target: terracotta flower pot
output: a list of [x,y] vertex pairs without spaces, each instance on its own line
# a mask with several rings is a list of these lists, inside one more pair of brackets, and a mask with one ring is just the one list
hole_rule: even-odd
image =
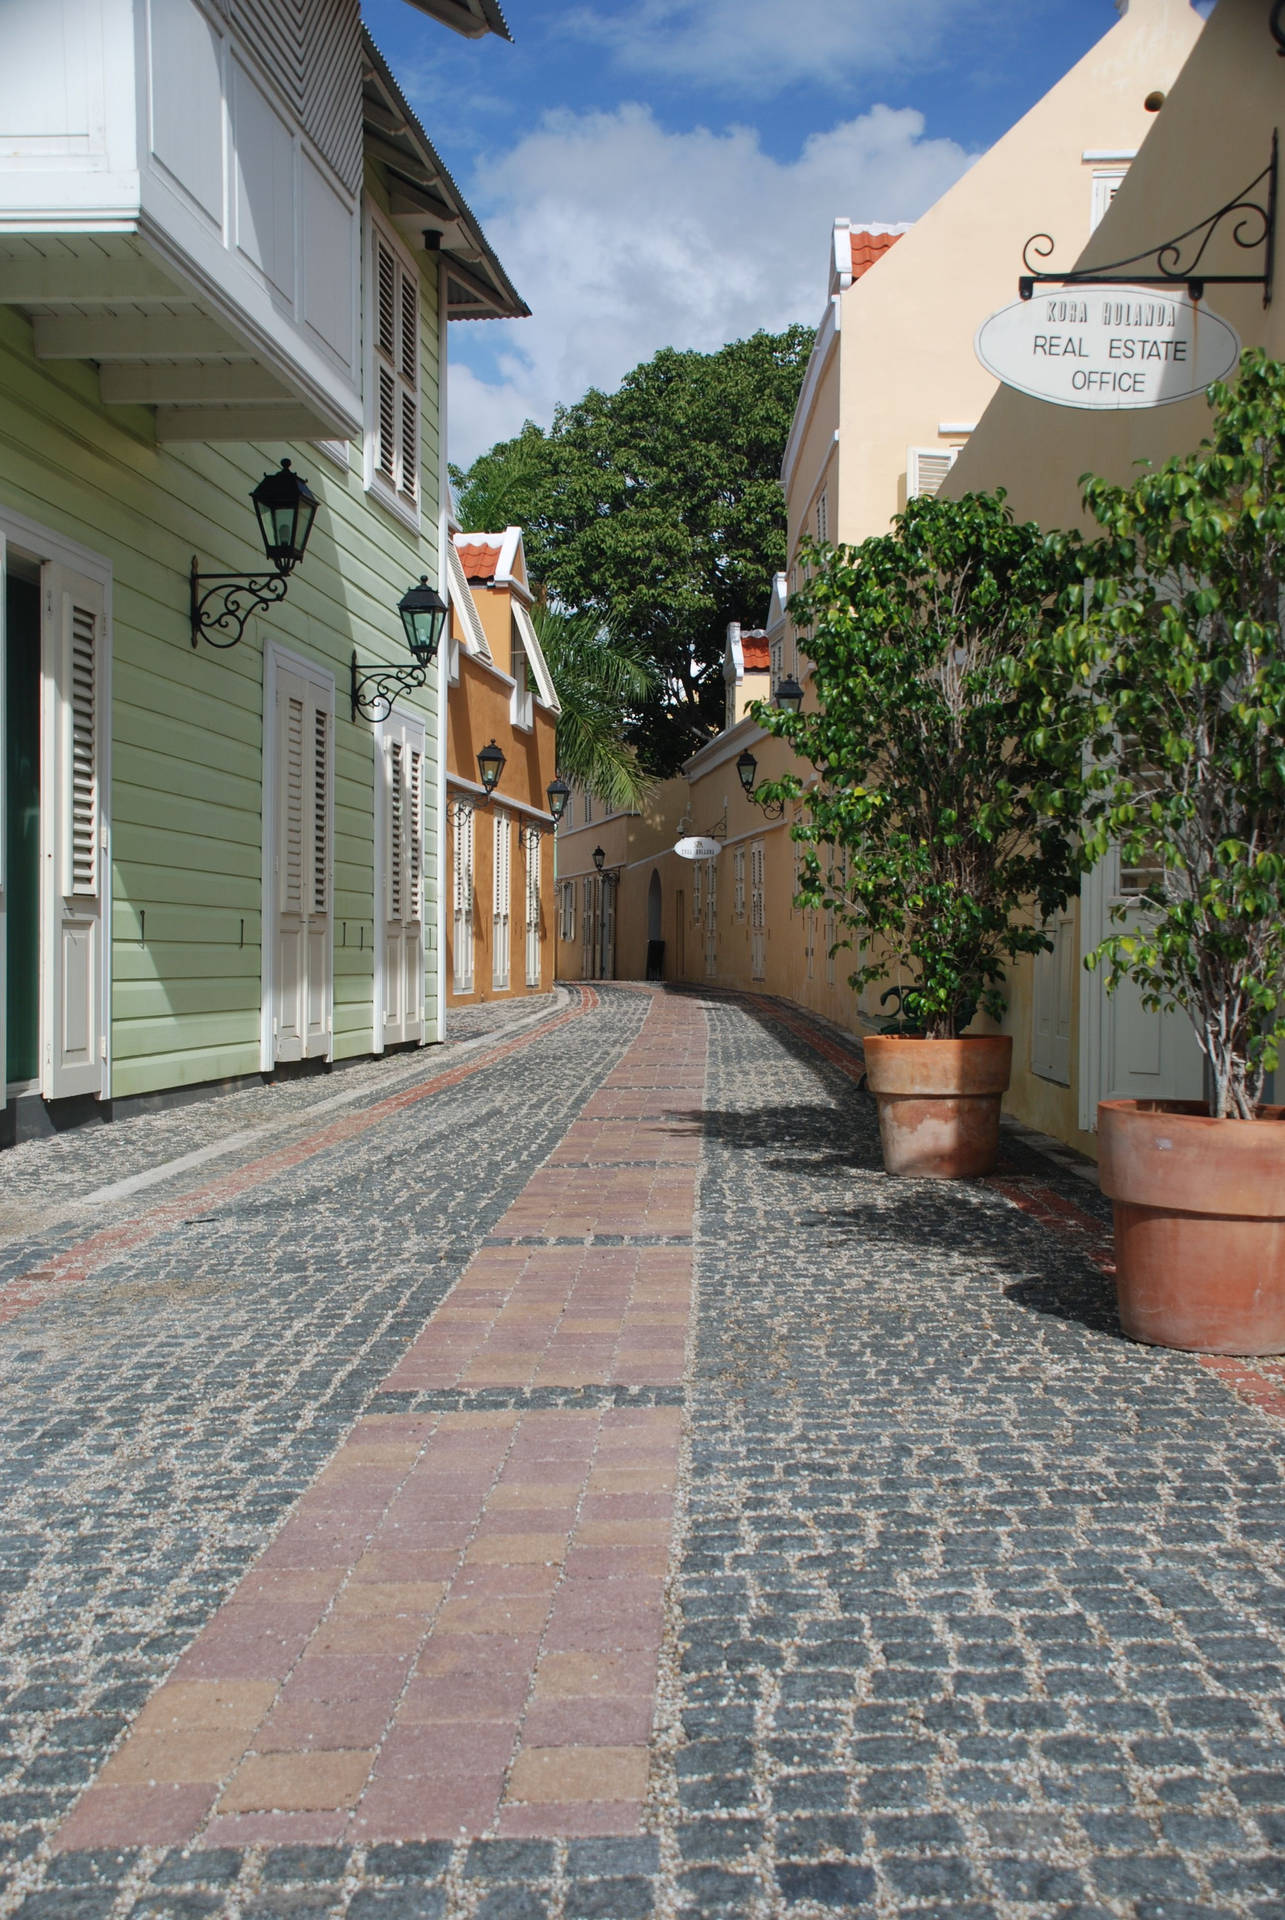
[[889,1174],[959,1178],[975,1177],[993,1170],[997,1154],[1001,1098],[1011,1075],[1012,1037],[990,1034],[947,1041],[882,1035],[866,1037],[864,1044],[868,1083],[877,1100],[884,1165]]
[[1118,1302],[1123,1331],[1138,1341],[1191,1351],[1247,1355],[1285,1352],[1285,1107],[1266,1108],[1258,1120],[1211,1119],[1200,1102],[1112,1100],[1099,1104],[1100,1184],[1114,1204]]

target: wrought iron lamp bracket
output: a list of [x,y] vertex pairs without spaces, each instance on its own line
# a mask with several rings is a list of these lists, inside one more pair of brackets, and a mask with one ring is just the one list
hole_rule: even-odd
[[748,796],[751,800],[762,812],[766,818],[775,820],[783,818],[785,811],[785,800],[761,800],[755,792]]
[[231,648],[243,638],[246,624],[252,615],[282,600],[288,589],[288,575],[280,570],[248,575],[230,573],[200,574],[197,559],[193,555],[190,578],[191,646],[196,649],[202,636],[215,648]]
[[359,667],[355,651],[351,657],[351,717],[355,723],[359,713],[373,723],[389,718],[396,700],[402,695],[423,688],[428,682],[428,668],[415,663],[404,666],[373,664]]
[[[1134,255],[1098,267],[1062,272],[1040,270],[1034,262],[1051,258],[1056,242],[1044,232],[1030,236],[1022,251],[1024,271],[1017,282],[1020,299],[1029,301],[1037,285],[1081,286],[1142,285],[1168,289],[1185,285],[1189,298],[1198,302],[1208,285],[1255,285],[1263,287],[1263,307],[1270,306],[1273,289],[1278,180],[1278,133],[1273,131],[1269,163],[1243,190],[1210,215],[1167,241]],[[1238,274],[1205,271],[1201,264],[1220,229],[1245,253],[1259,256],[1260,271]],[[1285,55],[1285,0],[1277,0],[1271,26]]]

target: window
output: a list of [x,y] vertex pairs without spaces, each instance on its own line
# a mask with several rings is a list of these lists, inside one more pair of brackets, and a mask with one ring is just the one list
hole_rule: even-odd
[[784,677],[783,665],[784,655],[784,640],[778,638],[769,643],[770,689],[770,698],[774,700],[781,681]]
[[533,698],[528,658],[517,614],[512,612],[510,622],[510,651],[509,672],[515,684],[511,702],[511,720],[514,725],[529,728],[533,723]]
[[575,937],[575,903],[576,893],[574,881],[566,881],[561,884],[559,939],[565,942],[573,942]]
[[540,914],[541,834],[534,828],[528,828],[524,834],[526,858],[525,873],[525,981],[528,988],[539,987],[541,968]]
[[702,886],[704,862],[697,859],[693,864],[692,893],[692,918],[694,923],[699,923],[702,918],[703,907],[702,898]]
[[745,851],[743,847],[737,847],[734,851],[733,869],[734,885],[734,914],[738,921],[744,921],[746,910],[745,865]]
[[816,504],[815,517],[816,540],[820,543],[828,542],[828,490],[823,490]]
[[1095,230],[1108,210],[1126,176],[1127,166],[1116,166],[1107,168],[1095,168],[1092,177],[1092,195],[1090,231]]
[[419,281],[408,257],[385,229],[372,221],[370,232],[371,260],[369,385],[367,399],[367,484],[418,526],[420,495],[420,422],[419,367],[420,319]]
[[583,825],[587,826],[593,823],[593,802],[592,795],[586,791],[583,798]]
[[907,451],[907,499],[936,495],[957,458],[960,450],[956,448],[934,447],[910,447]]

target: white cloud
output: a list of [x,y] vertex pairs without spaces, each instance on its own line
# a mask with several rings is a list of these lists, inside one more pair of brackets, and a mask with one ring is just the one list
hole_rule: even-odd
[[828,238],[834,216],[893,222],[915,218],[958,178],[972,157],[951,140],[925,138],[922,114],[880,107],[809,138],[796,159],[782,163],[763,151],[752,128],[667,132],[644,106],[628,105],[610,113],[554,112],[510,151],[479,168],[472,196],[496,251],[534,314],[530,320],[451,329],[450,435],[452,458],[464,465],[495,440],[516,433],[527,416],[547,425],[556,402],[575,401],[589,385],[613,388],[630,368],[665,345],[708,350],[757,330],[819,320],[826,292]]
[[614,14],[579,6],[564,18],[564,29],[608,49],[623,69],[694,82],[702,87],[770,97],[794,82],[839,86],[853,77],[887,72],[923,61],[935,52],[945,28],[957,33],[970,15],[994,11],[989,0],[901,0],[773,0],[636,0],[624,12]]

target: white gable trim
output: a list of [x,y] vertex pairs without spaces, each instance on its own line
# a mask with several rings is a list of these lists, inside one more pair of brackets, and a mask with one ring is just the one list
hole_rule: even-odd
[[453,539],[447,547],[448,598],[458,613],[463,631],[461,638],[467,652],[471,655],[493,664],[488,642]]
[[541,703],[556,715],[561,713],[561,707],[534,626],[527,608],[521,601],[514,601],[512,610],[536,683],[536,690]]

